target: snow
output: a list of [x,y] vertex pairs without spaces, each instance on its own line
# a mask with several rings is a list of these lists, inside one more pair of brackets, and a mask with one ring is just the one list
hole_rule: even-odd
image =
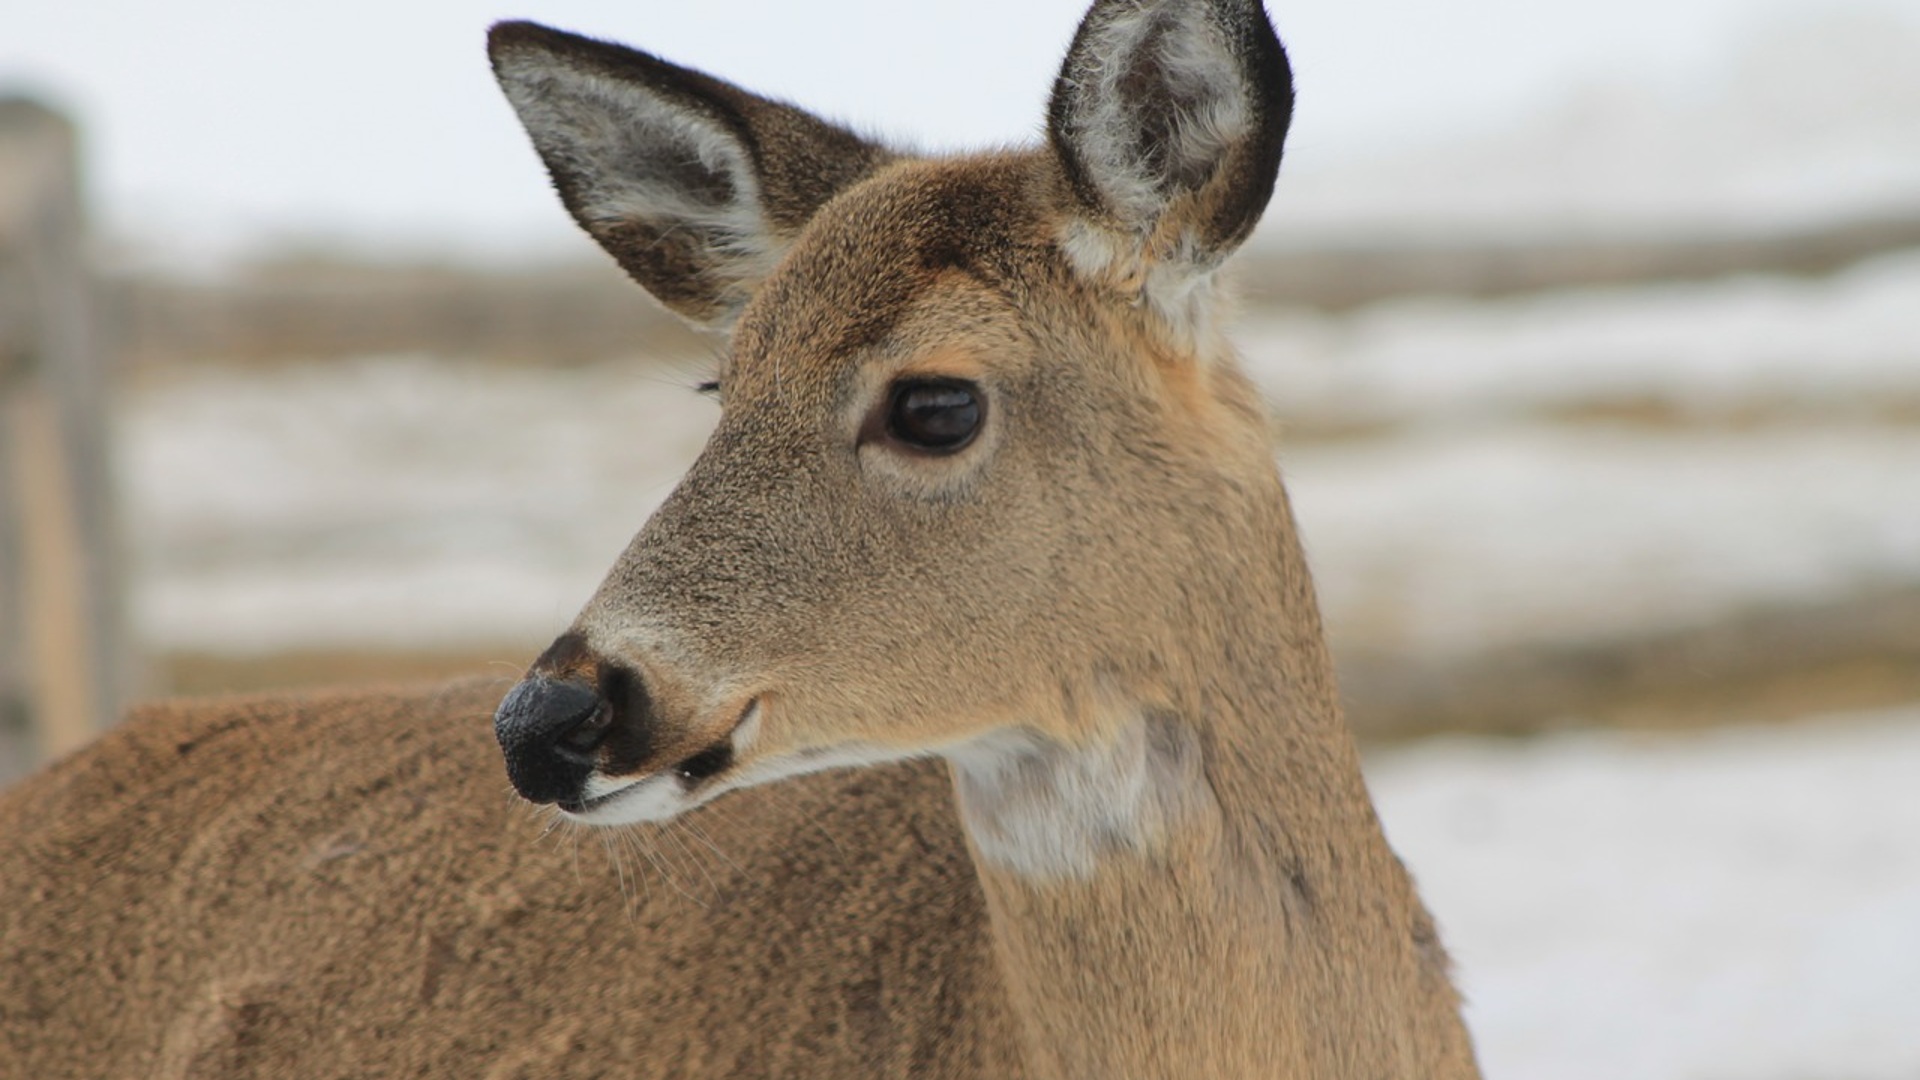
[[1909,1080],[1920,1073],[1920,771],[1920,710],[1909,709],[1814,720],[1787,728],[1728,729],[1680,737],[1585,732],[1517,742],[1455,738],[1373,755],[1368,777],[1391,839],[1413,870],[1453,955],[1487,1076],[1556,1080],[1846,1077],[1850,1080]]
[[1622,636],[1692,623],[1766,604],[1830,598],[1920,577],[1920,430],[1819,428],[1733,434],[1659,433],[1525,426],[1482,431],[1413,434],[1358,444],[1304,448],[1281,455],[1334,640],[1429,653],[1469,652],[1532,640]]
[[1679,418],[1707,419],[1760,409],[1869,413],[1895,402],[1920,403],[1920,252],[1903,252],[1865,262],[1830,278],[1807,280],[1752,276],[1702,282],[1584,289],[1476,303],[1435,297],[1394,301],[1339,315],[1296,311],[1258,311],[1243,320],[1234,333],[1248,366],[1282,416],[1306,425],[1429,422],[1478,425],[1517,413],[1608,404],[1668,406]]
[[562,371],[491,368],[403,355],[249,371],[197,368],[135,386],[122,398],[119,461],[136,567],[132,612],[141,635],[154,645],[244,652],[310,645],[535,642],[563,626],[700,447],[718,409],[691,391],[697,375],[623,364]]

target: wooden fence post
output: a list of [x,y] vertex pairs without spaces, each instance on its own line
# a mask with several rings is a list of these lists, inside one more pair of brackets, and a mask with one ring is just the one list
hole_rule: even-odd
[[85,250],[76,133],[72,123],[45,106],[23,99],[0,99],[0,724],[31,725],[35,752],[43,759],[66,752],[88,740],[119,713],[131,669],[123,616],[123,584],[108,442],[108,381]]

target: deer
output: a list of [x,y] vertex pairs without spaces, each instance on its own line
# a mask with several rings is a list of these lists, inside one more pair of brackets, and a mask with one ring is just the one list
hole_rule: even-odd
[[[1385,837],[1362,777],[1264,406],[1225,337],[1223,267],[1271,198],[1294,101],[1290,63],[1259,0],[1095,0],[1054,82],[1040,146],[942,157],[900,153],[805,112],[647,53],[522,21],[491,29],[491,65],[568,212],[649,294],[724,342],[711,386],[720,414],[708,445],[568,626],[510,688],[499,680],[155,704],[0,800],[0,1072],[10,1076],[299,1077],[1474,1077],[1478,1069],[1437,927]],[[692,887],[627,887],[581,869],[580,839],[647,844]]]

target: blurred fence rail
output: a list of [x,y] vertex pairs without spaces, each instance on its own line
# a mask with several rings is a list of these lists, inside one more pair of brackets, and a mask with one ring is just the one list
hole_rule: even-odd
[[520,270],[386,262],[327,256],[285,256],[208,279],[152,274],[122,276],[110,283],[109,297],[128,363],[137,368],[206,361],[246,365],[309,361],[378,354],[413,353],[527,364],[570,364],[637,355],[652,357],[698,355],[712,346],[651,300],[611,265],[592,263]]
[[1386,741],[1452,732],[1521,735],[1578,726],[1680,729],[1713,725],[1734,716],[1745,722],[1784,721],[1830,712],[1882,708],[1920,701],[1920,586],[1904,585],[1821,599],[1758,606],[1704,621],[1633,635],[1569,642],[1535,642],[1462,656],[1436,657],[1392,654],[1361,648],[1337,652],[1352,722],[1363,737]]
[[[204,361],[255,364],[407,352],[515,363],[567,364],[630,356],[696,357],[713,347],[649,300],[609,263],[597,260],[542,267],[495,269],[310,255],[280,257],[203,279],[153,272],[117,276],[106,298],[130,365],[155,366]],[[1253,245],[1237,260],[1235,276],[1247,305],[1339,311],[1409,295],[1491,298],[1560,289],[1708,279],[1739,274],[1826,275],[1878,255],[1920,246],[1920,209],[1907,216],[1890,216],[1740,237],[1588,238],[1357,244],[1297,248]]]
[[1247,304],[1278,304],[1338,311],[1400,296],[1423,294],[1489,298],[1560,289],[1703,280],[1746,273],[1815,277],[1830,274],[1875,256],[1920,246],[1920,211],[1781,230],[1771,234],[1712,237],[1591,236],[1575,239],[1520,239],[1484,242],[1428,242],[1333,245],[1311,249],[1254,251],[1243,261],[1239,277]]
[[[1729,723],[1781,723],[1831,713],[1888,708],[1920,701],[1920,586],[1904,585],[1825,598],[1753,606],[1678,626],[1577,640],[1546,640],[1443,655],[1386,650],[1333,637],[1348,720],[1362,741],[1377,744],[1448,734],[1523,736],[1584,727],[1687,731]],[[158,682],[177,694],[260,692],[355,683],[417,681],[492,673],[507,686],[542,643],[504,640],[498,643],[442,646],[294,646],[267,652],[162,651],[153,658]]]
[[0,98],[0,738],[13,742],[11,760],[51,757],[80,745],[117,713],[124,696],[130,663],[121,611],[123,594],[107,445],[108,375],[99,340],[91,273],[86,263],[75,128],[63,116],[30,100]]

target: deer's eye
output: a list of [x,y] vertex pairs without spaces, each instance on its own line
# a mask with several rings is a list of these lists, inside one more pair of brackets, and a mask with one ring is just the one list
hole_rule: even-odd
[[894,441],[911,449],[930,454],[951,454],[963,448],[977,435],[985,415],[985,400],[977,387],[969,382],[944,379],[906,379],[895,384],[890,393],[886,423],[886,434]]

